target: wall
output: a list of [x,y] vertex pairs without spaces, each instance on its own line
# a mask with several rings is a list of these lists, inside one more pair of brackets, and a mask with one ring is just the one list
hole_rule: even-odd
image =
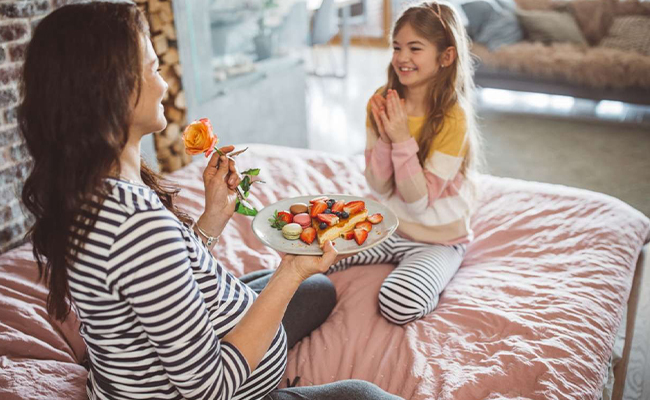
[[21,243],[24,233],[31,220],[23,214],[19,200],[22,183],[29,172],[30,162],[28,153],[16,126],[16,114],[19,98],[17,85],[26,47],[34,27],[51,10],[61,5],[61,1],[54,0],[28,1],[13,1],[0,0],[0,253]]
[[[22,184],[29,171],[30,165],[29,155],[17,129],[16,114],[19,97],[17,85],[26,47],[37,23],[46,15],[55,9],[78,0],[0,0],[0,253],[23,243],[23,237],[31,222],[30,217],[25,214],[19,201]],[[175,93],[182,93],[179,64],[175,39],[175,31],[170,1],[165,0],[137,0],[138,5],[146,14],[152,29],[152,39],[156,38],[155,47],[161,59],[167,80],[175,80]],[[155,135],[157,152],[167,155],[160,163],[163,170],[171,170],[179,168],[191,160],[182,152],[179,131],[185,124],[185,109],[184,100],[176,96],[167,98],[165,102],[166,115],[171,122],[173,132],[164,131]]]

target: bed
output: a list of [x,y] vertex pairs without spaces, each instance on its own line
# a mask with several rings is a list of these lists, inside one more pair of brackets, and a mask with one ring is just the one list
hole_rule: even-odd
[[[459,271],[444,292],[435,311],[423,319],[404,326],[391,325],[379,315],[376,301],[379,288],[391,265],[362,266],[329,275],[337,288],[338,304],[325,324],[290,350],[286,378],[301,377],[299,385],[319,384],[349,378],[365,379],[406,399],[558,399],[563,398],[600,399],[613,366],[612,356],[617,334],[625,337],[621,359],[615,370],[614,397],[621,396],[636,310],[639,275],[650,234],[650,221],[642,214],[619,200],[602,194],[562,186],[521,181],[484,175],[479,180],[482,195],[473,223],[475,238]],[[0,255],[0,399],[83,399],[86,370],[81,364],[85,349],[77,332],[78,323],[74,315],[64,323],[56,323],[47,317],[45,309],[46,288],[36,282],[37,272],[29,244]],[[254,145],[238,159],[241,168],[260,167],[266,184],[255,187],[253,203],[259,208],[286,197],[323,193],[341,193],[364,196],[370,195],[363,176],[363,156],[349,157],[274,146]],[[250,218],[236,215],[214,253],[236,276],[259,269],[272,269],[279,263],[280,255],[260,243],[250,229]],[[204,163],[197,162],[167,176],[182,188],[180,204],[196,218],[203,207],[201,174]],[[627,324],[621,324],[627,312]]]

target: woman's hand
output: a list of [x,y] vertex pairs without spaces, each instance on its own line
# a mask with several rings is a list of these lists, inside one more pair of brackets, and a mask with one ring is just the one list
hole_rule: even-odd
[[295,275],[296,278],[301,282],[313,275],[326,272],[337,260],[338,253],[330,241],[327,241],[323,247],[323,256],[307,256],[285,255],[280,265],[279,269],[282,268]]
[[226,155],[234,150],[234,146],[227,146],[220,149],[224,155],[220,156],[217,152],[213,154],[203,174],[205,190],[205,209],[204,213],[197,222],[202,229],[213,236],[219,236],[227,223],[234,213],[237,200],[237,196],[235,190],[241,181],[241,177],[238,172],[235,161]]
[[386,135],[392,143],[397,143],[405,141],[411,138],[408,126],[408,117],[407,115],[405,101],[399,98],[399,96],[395,90],[389,89],[386,99],[385,98],[386,104],[385,108],[379,110],[378,116],[384,131]]

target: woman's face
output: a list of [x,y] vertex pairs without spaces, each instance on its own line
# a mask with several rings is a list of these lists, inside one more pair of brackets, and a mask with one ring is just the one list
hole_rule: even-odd
[[130,130],[132,134],[139,135],[138,138],[150,133],[163,130],[167,124],[162,103],[163,98],[167,90],[168,86],[159,73],[159,62],[149,38],[143,36],[142,44],[143,52],[143,61],[142,84],[140,92],[139,100],[133,111]]
[[422,85],[426,85],[429,81],[437,72],[439,68],[439,53],[435,45],[424,38],[416,34],[410,24],[405,24],[397,33],[394,38],[393,45],[394,50],[391,64],[402,85],[411,88]]

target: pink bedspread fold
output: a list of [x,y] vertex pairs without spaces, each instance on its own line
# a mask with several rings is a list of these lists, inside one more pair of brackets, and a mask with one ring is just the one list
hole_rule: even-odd
[[[650,221],[638,211],[609,196],[561,186],[485,176],[480,178],[481,199],[472,223],[477,237],[469,246],[465,262],[442,295],[436,311],[421,320],[404,326],[391,325],[378,314],[377,297],[381,283],[394,265],[359,266],[330,276],[338,291],[338,303],[329,320],[290,351],[286,377],[301,376],[301,385],[319,384],[349,378],[365,379],[407,399],[471,399],[510,398],[555,399],[566,398],[597,399],[600,395],[614,338],[631,286],[636,259],[650,232]],[[52,394],[51,398],[84,398],[85,371],[78,363],[84,351],[74,319],[63,324],[52,323],[45,313],[45,289],[35,284],[36,268],[28,246],[0,256],[0,398],[43,398],[43,392]],[[260,167],[266,183],[253,189],[253,203],[260,207],[287,197],[320,193],[369,195],[363,174],[363,157],[343,157],[311,151],[256,145],[237,159],[241,169]],[[214,255],[237,275],[278,265],[280,255],[262,245],[250,230],[250,218],[235,215]],[[196,218],[203,208],[202,163],[196,163],[167,176],[182,188],[179,203]]]

